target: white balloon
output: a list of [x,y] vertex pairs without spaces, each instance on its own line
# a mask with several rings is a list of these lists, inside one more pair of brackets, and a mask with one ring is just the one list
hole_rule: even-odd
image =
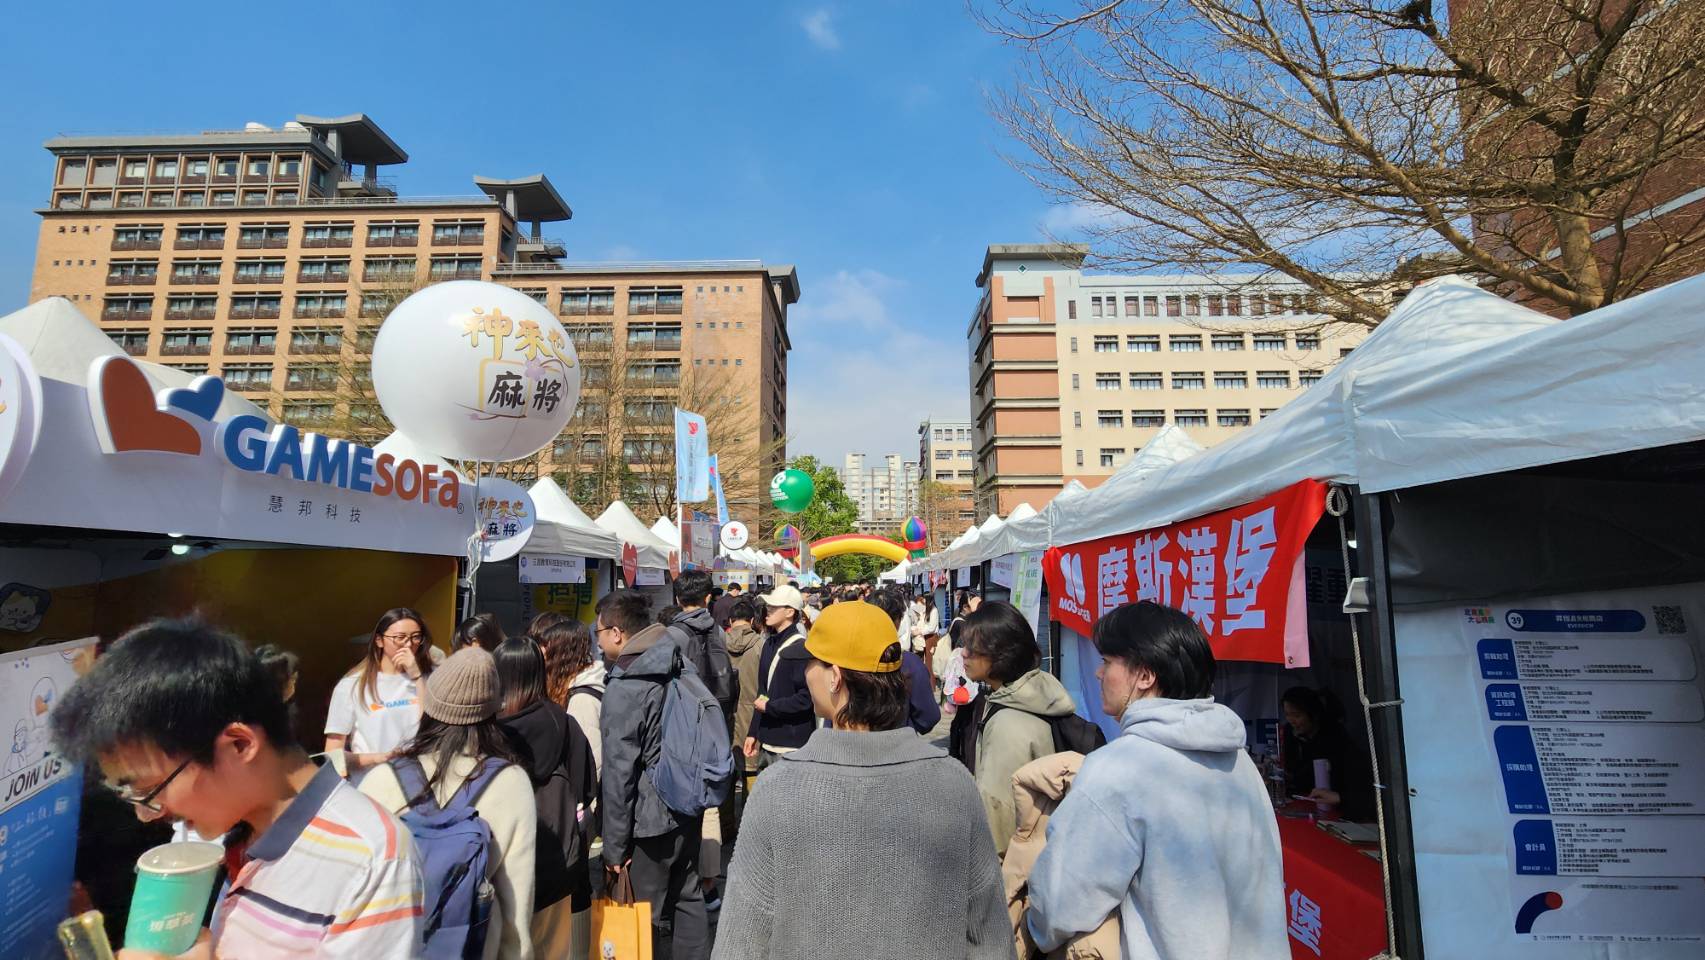
[[749,541],[749,532],[745,524],[737,520],[731,520],[721,528],[720,539],[721,543],[726,550],[731,551],[739,550],[745,547]]
[[505,560],[518,554],[530,539],[535,525],[535,509],[529,493],[517,483],[503,478],[483,477],[478,482],[476,503],[481,539],[481,561],[486,562]]
[[451,281],[427,286],[398,304],[381,325],[372,349],[372,381],[378,400],[391,423],[433,455],[457,459],[501,462],[527,457],[551,443],[571,418],[579,396],[581,375],[574,347],[561,323],[543,305],[514,289],[483,281]]

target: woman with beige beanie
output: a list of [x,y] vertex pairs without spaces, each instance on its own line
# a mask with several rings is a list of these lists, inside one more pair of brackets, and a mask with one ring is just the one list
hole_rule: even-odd
[[530,928],[533,912],[534,861],[537,815],[532,782],[495,719],[500,706],[500,682],[492,653],[471,645],[450,656],[426,678],[422,695],[422,717],[417,735],[388,762],[374,769],[362,782],[359,790],[399,816],[411,806],[395,770],[397,763],[418,762],[439,805],[449,801],[465,781],[493,757],[505,764],[474,800],[473,807],[492,832],[494,847],[489,880],[495,891],[492,917],[485,939],[483,957],[528,960],[534,956]]

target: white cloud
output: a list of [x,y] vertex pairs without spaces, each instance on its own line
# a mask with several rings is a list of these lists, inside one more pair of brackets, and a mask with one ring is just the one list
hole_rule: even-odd
[[827,50],[840,49],[840,39],[832,23],[832,12],[826,7],[820,7],[808,13],[801,19],[800,23],[810,40],[820,48]]
[[807,295],[791,313],[788,324],[795,347],[789,361],[789,455],[809,453],[838,468],[849,451],[916,457],[918,423],[929,416],[964,417],[969,404],[964,339],[925,332],[921,322],[895,316],[893,304],[904,302],[905,283],[874,270],[841,271],[811,285]]
[[1039,228],[1051,237],[1073,237],[1114,226],[1123,216],[1121,212],[1102,204],[1083,201],[1072,201],[1051,206],[1038,221]]

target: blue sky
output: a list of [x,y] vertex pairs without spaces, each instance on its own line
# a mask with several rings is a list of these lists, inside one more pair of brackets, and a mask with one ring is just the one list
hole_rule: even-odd
[[41,142],[58,133],[189,131],[361,111],[373,116],[412,157],[389,172],[405,195],[468,194],[471,177],[547,173],[575,210],[575,219],[554,229],[574,259],[759,259],[797,264],[804,296],[791,318],[790,450],[839,461],[847,450],[914,453],[916,422],[927,414],[963,416],[967,409],[964,329],[976,298],[972,282],[987,243],[1039,240],[1051,203],[999,156],[1008,145],[988,115],[985,92],[1008,82],[1012,54],[977,27],[958,0],[862,0],[827,4],[738,0],[732,3],[537,3],[507,14],[503,4],[361,3],[302,8],[223,3],[16,5],[8,13],[0,53],[12,91],[0,127],[0,308],[24,304],[51,167]]

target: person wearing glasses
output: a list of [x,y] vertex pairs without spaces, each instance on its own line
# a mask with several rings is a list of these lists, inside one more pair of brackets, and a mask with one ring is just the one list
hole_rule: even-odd
[[[194,620],[148,622],[122,637],[65,693],[49,717],[56,745],[75,762],[96,764],[107,785],[145,821],[167,818],[184,821],[201,836],[244,837],[226,842],[229,880],[216,897],[210,929],[186,958],[279,956],[281,942],[306,955],[404,960],[415,955],[424,898],[421,869],[410,834],[391,815],[343,781],[329,764],[318,768],[289,734],[287,711],[274,677],[239,640]],[[155,955],[121,950],[124,960]]]
[[420,718],[419,684],[433,669],[430,634],[421,615],[408,607],[391,608],[378,621],[364,659],[338,682],[332,693],[325,726],[325,752],[343,756],[346,774],[356,779],[368,769],[386,761],[396,749],[416,736]]

